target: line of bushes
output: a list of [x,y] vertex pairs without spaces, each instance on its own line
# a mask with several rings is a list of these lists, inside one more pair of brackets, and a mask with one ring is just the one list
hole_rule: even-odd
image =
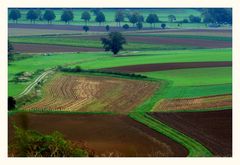
[[86,73],[96,73],[111,74],[113,75],[124,76],[138,78],[147,78],[147,76],[139,74],[134,73],[118,72],[114,71],[100,70],[85,70],[83,69],[79,66],[77,66],[73,68],[68,68],[60,66],[58,66],[57,69],[59,71],[66,72],[77,73],[81,72]]

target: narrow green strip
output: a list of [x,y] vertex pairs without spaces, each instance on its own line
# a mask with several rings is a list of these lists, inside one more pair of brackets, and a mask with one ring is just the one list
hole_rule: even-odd
[[189,152],[188,156],[191,157],[209,157],[214,155],[206,148],[201,144],[193,139],[174,129],[159,121],[146,114],[147,113],[145,113],[133,112],[129,114],[129,118],[130,117],[135,120],[146,125],[147,126],[168,137],[187,148]]

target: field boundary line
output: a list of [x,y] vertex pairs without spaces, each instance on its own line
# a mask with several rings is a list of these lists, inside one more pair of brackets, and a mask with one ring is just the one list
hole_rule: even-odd
[[180,132],[155,119],[145,113],[137,113],[133,112],[129,114],[129,117],[141,123],[158,132],[168,137],[178,143],[184,146],[189,152],[188,157],[210,157],[214,155],[205,147],[201,144],[195,140]]

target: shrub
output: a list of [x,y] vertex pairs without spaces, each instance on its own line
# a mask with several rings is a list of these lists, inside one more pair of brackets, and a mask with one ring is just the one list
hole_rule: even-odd
[[9,98],[8,96],[8,110],[12,110],[15,109],[16,105],[16,101],[15,98],[10,96]]
[[129,30],[129,25],[128,24],[124,24],[123,27],[123,29],[127,30],[128,28]]
[[24,157],[84,157],[89,155],[86,151],[79,148],[71,142],[67,140],[64,139],[62,134],[58,132],[54,132],[54,133],[48,135],[44,135],[32,130],[25,130],[21,128],[14,126],[15,130],[15,135],[13,143],[10,146],[10,152],[13,156]]
[[89,31],[89,26],[85,26],[87,25],[83,26],[83,30],[86,32]]

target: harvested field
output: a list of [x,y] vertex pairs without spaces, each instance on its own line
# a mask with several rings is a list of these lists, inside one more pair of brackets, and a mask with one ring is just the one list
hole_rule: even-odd
[[22,109],[29,110],[46,110],[69,111],[94,112],[107,112],[128,113],[135,107],[153,94],[153,93],[158,86],[158,84],[146,82],[145,81],[129,80],[117,78],[102,77],[78,76],[62,75],[64,76],[58,76],[53,80],[45,85],[44,97],[41,101],[22,107]]
[[163,111],[177,111],[196,110],[202,110],[207,109],[218,108],[231,107],[232,105],[232,95],[219,95],[215,96],[211,96],[194,98],[189,98],[171,99],[163,99],[159,102],[157,106],[155,106],[154,111],[162,112]]
[[63,52],[90,52],[103,51],[103,49],[94,48],[82,47],[64,46],[57,45],[43,44],[26,44],[14,43],[13,45],[14,49],[16,52],[25,53],[46,53]]
[[173,113],[169,112],[161,113],[153,113],[152,116],[168,125],[197,140],[208,148],[213,152],[215,156],[232,156],[232,110],[220,110],[222,111],[199,112],[183,112]]
[[47,134],[56,131],[63,133],[66,138],[77,143],[83,144],[92,151],[93,151],[95,156],[187,156],[188,152],[185,148],[168,138],[131,119],[124,115],[113,115],[73,114],[38,114],[26,113],[24,114],[18,114],[9,117],[9,143],[11,143],[14,134],[12,124],[15,123],[19,126],[29,129],[38,131]]
[[159,71],[168,70],[181,69],[192,68],[211,67],[221,67],[232,66],[232,62],[228,61],[224,62],[195,62],[171,63],[165,63],[149,64],[135,65],[121,66],[119,67],[105,68],[101,70],[106,70],[124,72],[146,72]]

